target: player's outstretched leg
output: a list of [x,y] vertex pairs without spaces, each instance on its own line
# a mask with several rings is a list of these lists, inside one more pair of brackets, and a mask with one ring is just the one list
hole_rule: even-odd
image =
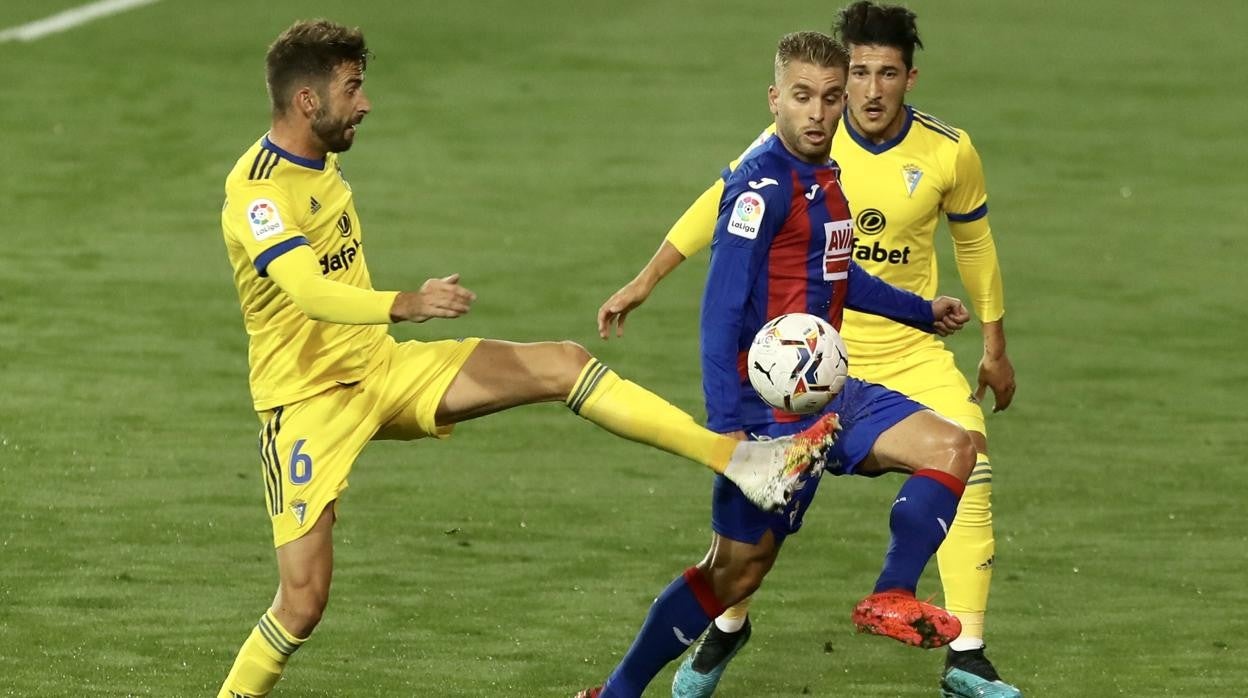
[[459,370],[437,409],[437,425],[445,426],[520,405],[562,399],[572,411],[612,433],[696,461],[729,478],[759,507],[770,511],[784,507],[801,475],[813,467],[821,465],[824,451],[833,441],[837,425],[836,416],[828,416],[794,438],[764,442],[744,442],[704,429],[691,416],[650,391],[620,377],[574,342],[548,342],[524,344],[482,339]]
[[947,656],[945,670],[941,683],[941,698],[1022,698],[1022,693],[1018,688],[1003,681],[985,655],[985,647],[965,651],[950,651]]
[[738,441],[729,461],[722,471],[723,475],[734,483],[751,502],[765,511],[778,511],[788,503],[799,480],[808,473],[822,469],[826,451],[834,443],[839,426],[839,417],[834,413],[828,413],[801,432],[791,437],[783,437],[766,441]]
[[565,402],[574,412],[617,435],[654,446],[701,463],[722,474],[738,486],[753,503],[767,511],[779,510],[787,503],[799,478],[813,466],[821,465],[824,451],[832,444],[838,426],[837,415],[829,414],[801,433],[791,438],[762,442],[739,441],[710,431],[697,424],[691,416],[642,387],[620,377],[596,359],[588,358]]
[[728,664],[747,643],[751,634],[751,625],[747,616],[743,625],[734,632],[725,632],[716,622],[711,625],[693,652],[688,655],[680,665],[673,678],[672,689],[672,698],[708,698],[713,695]]

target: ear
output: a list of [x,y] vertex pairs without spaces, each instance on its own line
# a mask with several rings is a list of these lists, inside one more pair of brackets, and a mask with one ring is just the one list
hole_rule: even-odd
[[768,98],[769,110],[772,114],[774,116],[778,115],[778,106],[779,90],[774,84],[768,87]]
[[316,113],[319,107],[319,96],[316,91],[309,86],[304,86],[293,94],[292,99],[292,105],[297,112],[309,118]]
[[919,72],[917,67],[912,67],[909,71],[907,75],[906,90],[907,92],[913,89],[917,81],[918,73]]

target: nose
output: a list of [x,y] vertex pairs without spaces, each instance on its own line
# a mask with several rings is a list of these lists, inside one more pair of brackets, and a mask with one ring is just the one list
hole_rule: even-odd
[[881,92],[881,84],[879,78],[874,75],[870,75],[866,81],[866,96],[868,100],[872,100],[880,96]]
[[824,118],[827,108],[827,106],[823,99],[817,99],[819,98],[811,100],[812,106],[809,115],[810,119],[814,122],[822,122]]

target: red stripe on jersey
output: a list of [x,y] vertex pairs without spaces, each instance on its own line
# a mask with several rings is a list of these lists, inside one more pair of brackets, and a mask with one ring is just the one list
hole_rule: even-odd
[[[825,274],[847,274],[852,254],[852,240],[854,232],[851,210],[840,184],[840,169],[836,167],[816,170],[814,174],[816,181],[824,192],[824,205],[831,222],[849,221],[848,233],[849,237],[848,245],[834,244],[842,240],[827,240],[828,250],[825,254],[824,263]],[[827,321],[839,332],[843,319],[844,300],[847,293],[847,279],[842,278],[833,282],[833,301],[828,309]]]
[[[768,289],[766,319],[769,320],[784,314],[796,312],[808,312],[808,287],[810,280],[808,266],[811,241],[811,232],[808,215],[808,201],[797,171],[791,169],[792,193],[788,216],[771,244],[767,264]],[[773,410],[774,420],[778,423],[787,423],[797,421],[802,417],[779,410]]]
[[807,264],[811,237],[805,193],[796,171],[791,171],[792,183],[792,197],[787,218],[771,244],[767,265],[768,290],[766,319],[769,320],[784,314],[794,312],[806,312],[808,277]]

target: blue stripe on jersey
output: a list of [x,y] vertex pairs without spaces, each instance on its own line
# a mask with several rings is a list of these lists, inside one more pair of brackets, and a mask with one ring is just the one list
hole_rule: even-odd
[[272,261],[283,254],[302,245],[311,245],[306,237],[302,236],[298,236],[278,243],[266,249],[257,256],[253,263],[260,277],[268,277],[267,268]]
[[262,147],[269,150],[294,163],[307,168],[318,170],[323,170],[325,166],[325,159],[311,159],[298,156],[291,153],[273,144],[267,134],[262,138]]
[[879,144],[874,143],[855,129],[852,123],[852,115],[842,119],[843,124],[853,141],[865,150],[873,154],[881,154],[900,144],[908,134],[914,119],[914,114],[912,108],[904,105],[905,115],[905,121],[901,130],[894,138]]
[[975,221],[985,217],[988,213],[988,205],[985,201],[981,206],[970,212],[962,214],[947,213],[946,216],[950,222],[962,223]]

